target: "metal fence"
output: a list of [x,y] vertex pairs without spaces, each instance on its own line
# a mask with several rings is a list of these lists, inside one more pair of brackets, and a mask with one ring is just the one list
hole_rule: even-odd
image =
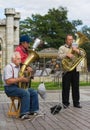
[[[88,72],[84,73],[86,72],[82,73],[80,71],[80,82],[82,82],[88,84],[90,83],[90,72]],[[62,72],[57,72],[52,76],[54,76],[54,80],[53,80],[55,84],[56,82],[56,84],[60,82],[61,82],[61,78],[62,74],[61,76]]]
[[[34,82],[43,82],[41,81],[48,82],[53,82],[54,85],[58,85],[61,81],[62,83],[61,79],[62,80],[61,76],[62,78],[62,71],[58,71],[52,74],[49,74],[49,73],[45,75],[35,75]],[[90,72],[86,72],[88,73],[80,73],[80,82],[87,83],[87,84],[90,83]],[[3,86],[2,76],[0,73],[0,90],[2,90]]]

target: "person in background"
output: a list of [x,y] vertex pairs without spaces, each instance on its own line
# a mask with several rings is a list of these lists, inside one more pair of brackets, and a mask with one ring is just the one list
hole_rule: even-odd
[[[15,48],[15,53],[16,51],[20,53],[21,57],[21,67],[23,65],[29,55],[28,51],[29,49],[31,40],[30,39],[28,35],[22,35],[20,38],[20,42],[18,46]],[[31,87],[31,79],[35,78],[34,77],[34,70],[29,64],[26,69],[31,73],[30,82],[29,83],[29,87]]]
[[[75,69],[71,71],[63,72],[62,77],[62,101],[64,108],[65,108],[69,107],[70,103],[69,100],[70,86],[72,87],[72,92],[73,106],[77,108],[82,108],[82,106],[81,106],[79,101],[80,99],[79,84],[79,70],[78,72],[76,67]],[[58,53],[58,55],[61,60],[66,57],[71,58],[69,59],[73,59],[74,57],[74,55],[70,52],[68,51],[72,48],[73,49],[73,51],[74,51],[80,55],[81,55],[81,53],[78,47],[74,46],[72,47],[72,46],[73,40],[74,40],[72,35],[70,34],[69,33],[66,37],[66,41],[65,45],[60,46]]]
[[28,35],[22,35],[20,38],[20,43],[19,44],[15,49],[15,51],[18,51],[20,53],[21,57],[21,63],[23,64],[28,56],[28,48],[29,50],[31,40],[30,39]]
[[38,113],[39,107],[38,95],[37,91],[31,88],[23,89],[24,88],[19,88],[18,83],[21,82],[28,83],[30,79],[27,77],[28,78],[21,76],[23,77],[18,77],[18,74],[20,70],[21,56],[19,52],[14,52],[12,55],[11,59],[11,63],[9,63],[9,64],[5,66],[4,71],[3,78],[4,82],[5,94],[6,92],[7,96],[14,97],[12,96],[19,97],[21,100],[21,105],[20,118],[23,119],[29,119],[30,117],[29,115],[33,113],[34,114],[36,114],[37,111]]

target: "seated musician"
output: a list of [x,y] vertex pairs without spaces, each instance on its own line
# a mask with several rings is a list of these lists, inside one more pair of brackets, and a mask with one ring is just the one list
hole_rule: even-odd
[[16,96],[14,97],[19,97],[21,100],[21,105],[20,118],[23,119],[27,119],[31,117],[29,115],[32,113],[34,113],[38,111],[39,109],[38,95],[37,91],[31,88],[24,89],[19,87],[18,84],[20,82],[27,82],[25,83],[29,82],[29,78],[24,77],[22,76],[23,77],[18,77],[18,74],[20,69],[21,57],[19,52],[14,52],[11,58],[11,63],[10,63],[7,65],[6,66],[4,69],[3,79],[4,81],[5,92],[8,96],[12,97]]

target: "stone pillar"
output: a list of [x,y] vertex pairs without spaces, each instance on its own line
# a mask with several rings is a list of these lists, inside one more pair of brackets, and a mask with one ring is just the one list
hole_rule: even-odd
[[18,45],[19,43],[19,26],[20,14],[21,13],[17,12],[16,13],[14,17],[14,23],[15,27],[14,36],[14,45]]
[[4,40],[5,35],[3,36],[1,36],[1,44],[2,50],[1,48],[2,53],[2,57],[1,60],[2,58],[1,65],[2,71],[5,66],[7,64],[5,63],[6,61],[6,51],[5,38]]
[[15,9],[11,8],[7,8],[5,9],[6,21],[6,63],[9,63],[11,60],[11,56],[14,50],[14,46],[13,48],[14,44],[14,21]]

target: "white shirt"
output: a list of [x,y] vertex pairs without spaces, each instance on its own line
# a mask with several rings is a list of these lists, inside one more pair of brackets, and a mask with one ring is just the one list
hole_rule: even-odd
[[19,74],[20,67],[18,67],[13,63],[11,63],[7,65],[4,69],[3,77],[4,85],[4,86],[8,86],[7,85],[5,81],[6,80],[10,78],[17,78],[18,76],[18,72]]

